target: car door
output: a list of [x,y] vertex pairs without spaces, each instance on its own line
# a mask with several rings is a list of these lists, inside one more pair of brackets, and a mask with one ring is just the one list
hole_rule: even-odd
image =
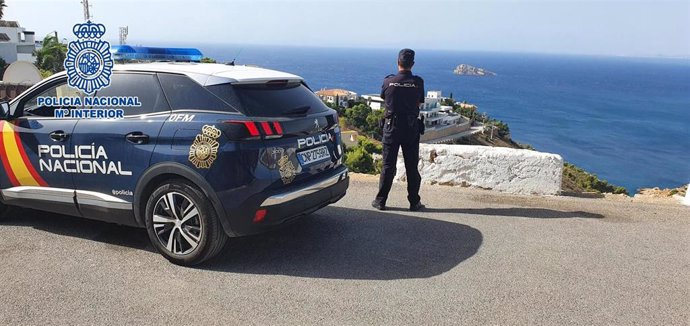
[[56,109],[78,109],[80,106],[52,106],[42,105],[38,99],[42,97],[49,97],[58,100],[69,97],[79,97],[83,100],[83,93],[67,85],[66,77],[59,77],[48,81],[15,99],[11,104],[11,111],[15,118],[5,121],[0,121],[0,151],[2,163],[0,183],[4,200],[9,204],[72,215],[79,215],[74,199],[74,185],[72,177],[75,170],[70,145],[72,133],[77,121],[71,118],[57,118],[53,116]]
[[95,97],[130,96],[138,97],[141,106],[124,108],[124,119],[85,119],[78,121],[71,141],[75,148],[85,148],[85,152],[92,154],[90,158],[84,158],[92,161],[75,179],[76,196],[81,212],[84,217],[125,224],[134,224],[134,219],[132,210],[133,196],[137,182],[142,173],[147,169],[162,126],[170,114],[169,106],[162,91],[157,77],[154,73],[116,72],[112,77],[110,86],[97,92]]

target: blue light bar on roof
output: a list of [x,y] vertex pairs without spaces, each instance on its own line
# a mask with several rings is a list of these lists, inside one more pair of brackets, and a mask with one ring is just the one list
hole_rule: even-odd
[[125,45],[115,45],[111,47],[111,52],[115,60],[124,61],[132,60],[135,61],[175,61],[200,62],[203,56],[200,50],[193,48],[167,48],[145,47],[140,47]]

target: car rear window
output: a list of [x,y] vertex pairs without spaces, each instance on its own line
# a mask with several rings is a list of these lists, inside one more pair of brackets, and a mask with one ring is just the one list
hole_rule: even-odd
[[275,81],[258,84],[238,84],[240,85],[223,84],[206,87],[214,94],[233,106],[246,115],[253,116],[269,117],[284,116],[302,116],[314,113],[327,111],[328,107],[307,87],[303,83],[297,82]]
[[195,81],[184,75],[166,74],[158,74],[158,76],[166,96],[168,98],[170,105],[173,110],[184,110],[189,109],[222,111],[227,112],[238,112],[233,106],[215,95]]

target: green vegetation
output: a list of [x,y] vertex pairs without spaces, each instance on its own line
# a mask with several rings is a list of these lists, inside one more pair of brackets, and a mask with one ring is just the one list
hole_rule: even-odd
[[350,108],[344,109],[343,116],[346,127],[355,130],[372,138],[379,140],[382,138],[379,130],[379,121],[383,118],[384,110],[372,110],[366,103],[356,103]]
[[217,63],[216,60],[208,57],[203,57],[200,62],[203,63]]
[[563,176],[563,190],[569,191],[607,193],[622,194],[629,195],[626,189],[622,187],[613,185],[604,180],[599,179],[596,175],[591,174],[572,164],[566,162],[564,165]]
[[381,172],[381,161],[375,162],[373,159],[372,154],[382,154],[382,145],[374,140],[371,139],[364,136],[359,136],[357,145],[346,148],[344,161],[346,166],[353,172],[371,174],[376,174]]
[[53,74],[64,70],[63,63],[66,57],[67,50],[67,46],[61,43],[55,35],[49,35],[44,38],[41,50],[35,51],[36,59],[36,66],[42,71],[42,75],[44,75],[44,71]]
[[372,156],[361,147],[356,146],[348,150],[346,154],[345,165],[353,172],[360,173],[364,173],[371,174],[374,170],[374,162]]
[[8,7],[7,6],[5,3],[5,0],[0,0],[0,18],[1,20],[4,16],[4,8]]

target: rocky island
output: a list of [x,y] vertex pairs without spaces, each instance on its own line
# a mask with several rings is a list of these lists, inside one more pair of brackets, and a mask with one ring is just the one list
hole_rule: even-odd
[[477,76],[494,76],[497,74],[496,73],[480,68],[465,64],[460,64],[454,69],[454,73],[458,75]]

